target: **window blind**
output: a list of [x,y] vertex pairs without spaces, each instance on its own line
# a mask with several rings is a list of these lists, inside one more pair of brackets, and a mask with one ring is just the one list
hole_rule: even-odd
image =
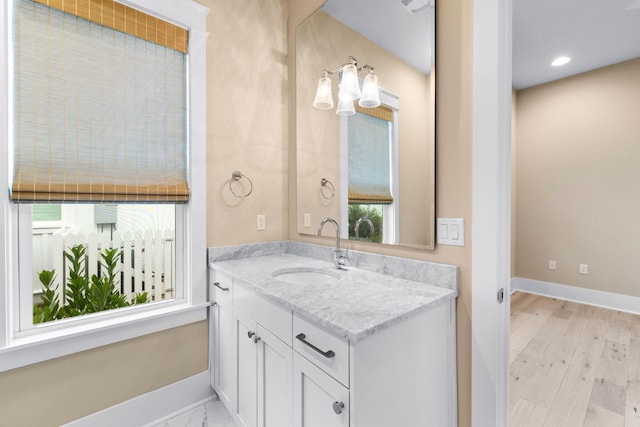
[[[31,0],[14,0],[12,12],[13,44],[13,82],[12,135],[13,162],[11,198],[19,201],[186,202],[189,196],[187,180],[187,151],[186,54],[177,50],[109,27]],[[96,0],[101,5],[110,0]]]
[[358,112],[348,118],[348,174],[349,178],[348,199],[349,203],[358,204],[389,204],[393,202],[390,186],[390,145],[391,121],[367,113]]

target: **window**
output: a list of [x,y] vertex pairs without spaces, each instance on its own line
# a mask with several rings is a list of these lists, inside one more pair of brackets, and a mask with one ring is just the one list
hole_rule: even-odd
[[[33,231],[31,238],[32,255],[33,323],[36,324],[145,303],[169,300],[176,296],[175,265],[176,248],[175,227],[175,206],[168,204],[159,205],[145,204],[77,204],[49,205],[33,204],[32,209]],[[65,220],[58,229],[35,229],[37,211],[42,207],[56,206],[65,210]],[[27,329],[32,326],[28,323],[20,328]],[[22,309],[29,311],[26,304]]]
[[34,205],[32,211],[32,218],[34,223],[49,222],[61,222],[62,218],[61,213],[61,204],[40,204],[38,205]]
[[33,229],[35,233],[49,229],[53,229],[61,227],[63,225],[62,218],[62,205],[50,203],[48,204],[38,204],[33,206],[32,213]]
[[[5,238],[2,247],[0,298],[0,354],[5,357],[4,370],[206,318],[206,275],[204,230],[204,63],[205,16],[207,9],[189,0],[124,0],[126,5],[108,0],[97,2],[82,0],[12,0],[0,9],[0,99],[10,99],[0,110],[8,122],[0,121],[0,136],[3,140],[0,162],[9,169],[0,175],[1,182],[10,190],[11,200],[1,199],[5,206],[0,213]],[[51,322],[33,318],[34,299],[40,303],[48,286],[61,304],[70,297],[68,283],[73,260],[89,281],[113,277],[112,284],[127,308]],[[56,281],[40,280],[38,273],[55,269]],[[73,314],[95,313],[94,308]],[[147,14],[134,9],[143,4]],[[80,248],[78,255],[70,253],[73,247]],[[110,250],[110,262],[103,256]]]

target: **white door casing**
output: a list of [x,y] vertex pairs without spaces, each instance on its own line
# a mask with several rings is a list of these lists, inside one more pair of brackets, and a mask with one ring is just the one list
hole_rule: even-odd
[[[511,191],[511,22],[512,0],[474,0],[473,5],[473,99],[472,232],[472,425],[477,426],[506,427],[508,423],[508,374],[510,247]],[[504,301],[500,305],[497,296],[500,289],[504,289]]]

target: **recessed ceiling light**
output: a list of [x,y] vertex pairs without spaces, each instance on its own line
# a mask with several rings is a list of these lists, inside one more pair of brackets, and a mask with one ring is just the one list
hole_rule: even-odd
[[564,65],[570,62],[571,60],[571,58],[566,56],[561,56],[557,58],[550,64],[555,67],[556,67]]

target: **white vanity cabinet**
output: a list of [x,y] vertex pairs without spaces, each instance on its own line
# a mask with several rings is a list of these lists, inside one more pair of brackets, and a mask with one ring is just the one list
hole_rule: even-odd
[[293,329],[294,338],[304,334],[307,344],[298,339],[294,339],[294,427],[347,426],[355,427],[422,426],[456,426],[455,346],[453,300],[446,303],[424,310],[357,341],[348,341],[314,325],[294,314]]
[[[213,362],[215,375],[212,385],[240,427],[326,427],[457,426],[455,355],[455,298],[450,298],[435,305],[409,313],[377,330],[368,328],[366,333],[350,332],[356,339],[350,340],[315,323],[251,290],[241,282],[213,270],[210,276],[223,288],[215,287],[215,308],[211,326],[214,335]],[[369,310],[361,316],[376,317]],[[358,310],[360,306],[350,306],[349,311]],[[378,310],[385,312],[383,300]]]
[[252,292],[219,272],[211,271],[211,281],[214,292],[213,296],[215,304],[210,326],[213,332],[213,373],[212,385],[221,400],[232,415],[237,425],[244,427],[291,427],[292,421],[291,404],[292,384],[291,311],[286,310]]
[[232,301],[233,284],[232,279],[222,273],[211,271],[210,278],[210,294],[214,304],[210,313],[210,335],[212,356],[213,360],[210,367],[211,377],[211,384],[228,411],[232,414],[236,383],[235,375],[236,367],[235,337]]
[[292,349],[280,339],[254,320],[240,312],[235,313],[238,352],[237,357],[237,400],[234,415],[235,422],[244,427],[291,427],[291,415],[290,411],[292,386],[291,378],[292,374]]
[[349,427],[349,390],[333,378],[296,352],[294,356],[293,366],[294,372],[293,410],[294,414],[294,426],[299,427]]

